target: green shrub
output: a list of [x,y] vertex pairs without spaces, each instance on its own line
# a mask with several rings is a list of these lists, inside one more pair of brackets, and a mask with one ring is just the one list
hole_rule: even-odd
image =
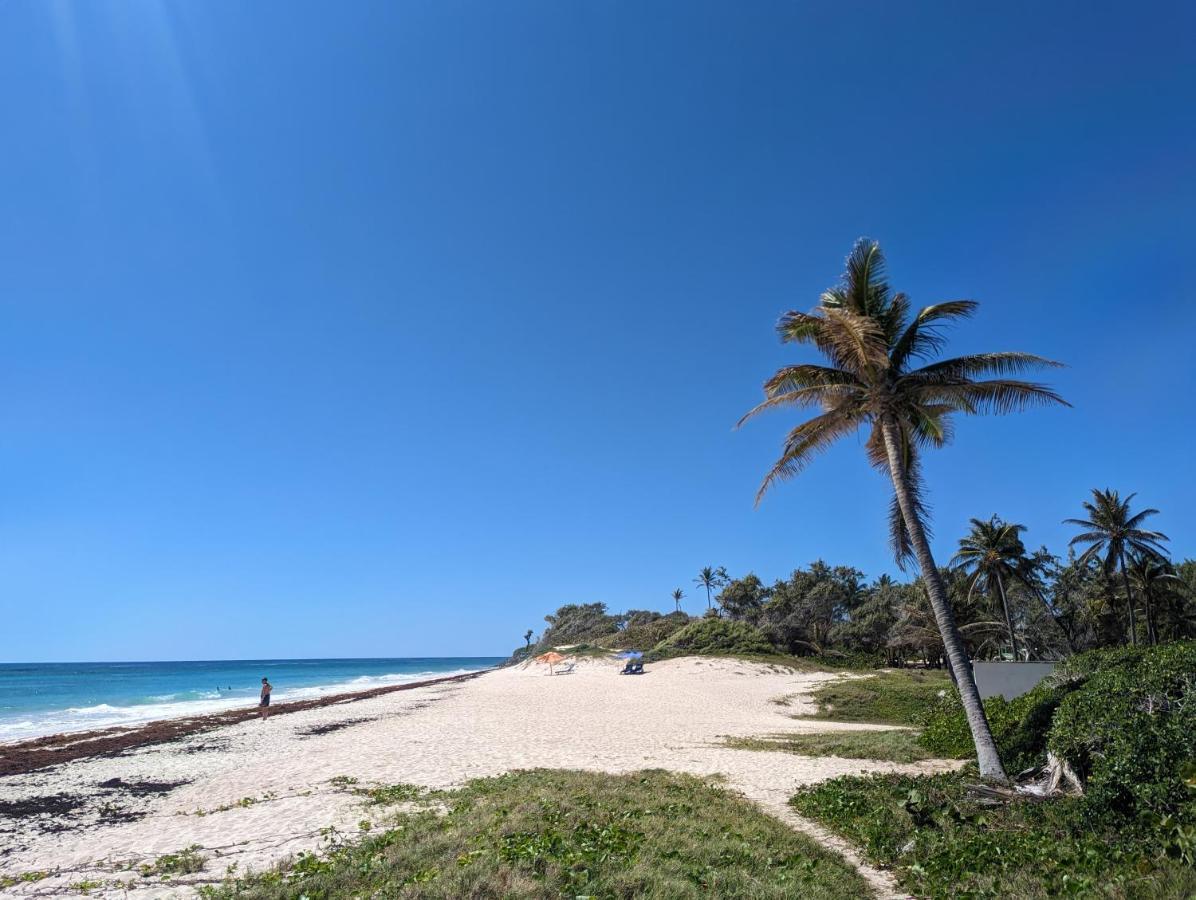
[[525,645],[515,649],[507,660],[507,664],[515,664],[524,661],[532,656],[533,648]]
[[1085,783],[1085,805],[1100,814],[1111,812],[1128,817],[1180,815],[1196,822],[1196,810],[1191,809],[1193,797],[1184,773],[1196,762],[1196,642],[1186,642],[1131,652],[1121,652],[1091,674],[1083,686],[1062,700],[1052,722],[1047,741],[1050,750],[1069,762]]
[[648,651],[690,623],[690,617],[684,613],[675,612],[645,621],[630,620],[627,626],[619,632],[600,639],[599,643],[612,649]]
[[817,820],[860,846],[871,862],[892,868],[902,887],[919,897],[946,898],[966,897],[1033,898],[1080,896],[1115,898],[1177,898],[1195,895],[1196,870],[1182,861],[1165,835],[1125,832],[1109,824],[1086,821],[1079,798],[1043,802],[1027,799],[993,807],[967,793],[968,776],[950,774],[935,776],[846,776],[802,789],[790,802],[801,814]]
[[[1071,682],[1059,687],[1045,682],[1026,694],[1009,701],[998,695],[984,701],[985,711],[1005,767],[1013,774],[1045,762],[1046,740],[1052,717],[1063,697],[1073,688]],[[975,754],[969,727],[957,692],[952,688],[936,701],[922,717],[923,730],[919,740],[929,750],[942,757],[969,758]]]
[[759,630],[744,622],[712,617],[704,617],[690,623],[659,643],[653,650],[653,657],[711,654],[740,655],[765,655],[775,653],[775,648],[770,644]]
[[590,603],[588,604],[568,604],[561,607],[553,614],[544,617],[548,625],[536,646],[537,652],[553,647],[593,641],[604,636],[617,633],[621,617],[609,614],[604,603]]
[[153,864],[144,864],[139,867],[140,874],[145,877],[158,876],[167,876],[177,874],[191,874],[199,872],[205,868],[206,860],[198,851],[202,848],[198,845],[193,845],[185,849],[172,854],[167,854],[157,858]]
[[[1003,763],[1013,773],[1045,762],[1048,749],[1067,762],[1087,784],[1086,803],[1131,814],[1148,811],[1162,816],[1177,809],[1189,796],[1179,770],[1196,756],[1196,641],[1147,648],[1124,648],[1091,652],[1072,657],[1031,691],[1008,702],[999,696],[985,701],[985,708]],[[956,693],[951,690],[926,716],[920,743],[937,754],[966,758],[974,753],[966,720]]]

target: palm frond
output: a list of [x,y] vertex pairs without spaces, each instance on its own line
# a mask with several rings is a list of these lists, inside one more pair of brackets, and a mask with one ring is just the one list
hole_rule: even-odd
[[762,412],[782,406],[812,406],[821,404],[826,408],[851,397],[862,390],[862,386],[853,374],[836,368],[807,364],[782,367],[764,384],[765,400],[749,411],[738,421],[735,427],[740,427],[749,419]]
[[806,343],[817,343],[818,336],[824,326],[825,321],[822,316],[795,310],[791,310],[781,315],[776,327],[778,334],[783,342]]
[[875,320],[835,309],[826,311],[823,338],[829,346],[831,358],[839,367],[862,373],[883,370],[887,364],[887,350],[883,332]]
[[926,365],[908,373],[904,377],[915,383],[949,381],[968,379],[985,375],[1011,375],[1042,368],[1061,368],[1064,364],[1033,354],[1011,351],[973,354],[948,359]]
[[[903,571],[915,555],[909,528],[895,493],[890,500],[889,525],[889,543],[896,562]],[[924,489],[919,462],[911,447],[904,463],[908,482],[908,491],[914,507],[914,515],[918,518],[928,541],[933,536],[929,523],[929,508],[924,496]]]
[[889,289],[884,279],[885,262],[883,253],[878,243],[866,238],[861,238],[856,243],[847,259],[844,280],[846,292],[847,308],[856,315],[870,317],[877,312],[876,299],[886,297]]
[[1062,397],[1045,385],[1015,380],[995,379],[981,382],[962,381],[954,384],[924,385],[917,389],[918,395],[928,402],[965,404],[980,412],[1003,414],[1019,411],[1035,406],[1056,404],[1070,406]]
[[926,356],[939,351],[945,344],[945,340],[936,327],[948,319],[970,317],[978,307],[979,303],[969,300],[948,301],[923,308],[909,325],[904,330],[894,346],[891,357],[894,368],[902,369],[910,358]]
[[859,418],[836,409],[810,419],[793,429],[786,438],[782,454],[763,481],[756,495],[757,506],[766,492],[776,481],[792,478],[805,468],[817,454],[825,450],[839,438],[856,430],[860,423]]
[[1137,529],[1146,518],[1159,514],[1159,510],[1151,508],[1143,510],[1129,518],[1125,523],[1124,527],[1128,530],[1132,530]]

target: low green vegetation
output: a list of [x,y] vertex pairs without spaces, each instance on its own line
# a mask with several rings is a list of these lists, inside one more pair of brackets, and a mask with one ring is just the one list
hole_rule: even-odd
[[710,616],[695,620],[670,636],[655,647],[652,655],[658,658],[689,655],[775,655],[775,649],[756,628],[742,622]]
[[[1037,897],[1076,895],[1135,898],[1196,896],[1196,653],[1196,642],[1097,652],[1074,656],[1034,690],[1012,701],[993,699],[985,704],[1003,762],[1010,771],[1045,765],[1051,758],[1071,769],[1083,785],[1083,796],[994,800],[990,792],[972,789],[975,775],[844,777],[802,790],[792,799],[795,808],[858,843],[873,862],[894,868],[904,888],[920,896]],[[970,743],[958,701],[948,694],[928,715],[920,743],[938,755],[969,755]]]
[[943,697],[952,692],[950,680],[944,672],[917,670],[886,670],[862,677],[850,677],[828,682],[814,690],[811,695],[818,707],[817,712],[802,717],[844,722],[898,725],[921,725],[927,709],[941,702]]
[[1074,896],[1121,898],[1184,898],[1196,895],[1196,869],[1169,854],[1159,842],[1137,836],[1130,838],[1115,828],[1094,826],[1082,812],[1082,802],[1071,798],[1041,802],[1028,799],[992,806],[968,794],[967,785],[976,778],[953,774],[916,777],[886,775],[838,778],[801,791],[792,801],[796,811],[831,828],[861,847],[870,861],[893,869],[902,887],[919,897],[944,898],[968,897],[1027,898]]
[[417,785],[401,783],[371,788],[356,789],[355,793],[366,797],[372,805],[387,805],[399,803],[409,803],[421,799],[426,793],[425,789]]
[[199,852],[200,848],[197,844],[175,853],[167,854],[157,858],[153,864],[142,865],[138,870],[143,877],[170,876],[180,874],[193,874],[203,870],[206,863],[205,857]]
[[619,776],[580,772],[537,770],[472,781],[460,790],[437,795],[449,808],[443,815],[430,811],[400,813],[388,827],[375,826],[352,843],[339,843],[320,855],[302,855],[290,865],[204,889],[206,898],[309,898],[315,900],[344,897],[445,898],[651,898],[673,900],[718,896],[760,899],[801,897],[822,900],[867,896],[866,884],[845,861],[730,793],[693,777],[655,771]]
[[882,760],[903,763],[911,763],[931,758],[932,754],[918,743],[916,732],[904,729],[823,732],[808,734],[778,734],[760,737],[726,739],[727,746],[748,750],[786,752],[809,756],[831,756],[850,759]]
[[633,611],[627,614],[625,626],[618,632],[598,639],[598,643],[607,648],[646,651],[652,649],[688,625],[691,620],[685,613],[675,612],[663,615],[653,612]]
[[31,883],[46,879],[55,873],[47,870],[35,870],[9,875],[0,875],[0,889],[5,889],[22,884]]

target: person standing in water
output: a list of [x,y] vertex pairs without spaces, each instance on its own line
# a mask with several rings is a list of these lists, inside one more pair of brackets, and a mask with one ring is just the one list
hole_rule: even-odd
[[260,718],[264,720],[268,718],[272,688],[267,678],[263,677],[260,696],[259,709]]

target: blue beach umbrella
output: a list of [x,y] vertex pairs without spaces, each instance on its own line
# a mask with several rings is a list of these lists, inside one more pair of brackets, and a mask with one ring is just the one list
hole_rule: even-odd
[[643,653],[639,651],[625,651],[617,655],[620,659],[637,659],[642,657]]

